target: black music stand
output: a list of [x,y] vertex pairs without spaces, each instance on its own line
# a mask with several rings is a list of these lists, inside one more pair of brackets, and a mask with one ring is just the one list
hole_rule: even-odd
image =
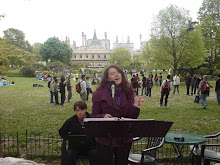
[[[126,118],[121,120],[114,118],[86,118],[84,121],[85,128],[85,132],[87,136],[96,137],[101,137],[118,138],[118,137],[122,138],[141,137],[165,137],[165,136],[170,128],[172,126],[173,122],[163,121],[158,121],[151,119],[130,119]],[[123,145],[122,141],[119,141],[118,144]]]

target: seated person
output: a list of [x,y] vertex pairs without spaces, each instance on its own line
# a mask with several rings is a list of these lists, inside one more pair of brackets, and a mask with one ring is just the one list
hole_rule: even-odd
[[[76,101],[73,107],[76,115],[72,116],[71,118],[67,119],[63,125],[59,130],[59,133],[61,137],[65,140],[68,140],[70,134],[71,135],[85,135],[84,125],[83,120],[86,118],[90,118],[90,114],[87,111],[87,104],[83,101]],[[84,142],[76,147],[76,145],[75,144],[73,148],[71,145],[71,142],[69,142],[69,147],[67,151],[67,164],[70,165],[76,165],[76,160],[78,155],[87,155],[89,158],[90,165],[95,165],[96,163],[95,164],[96,157],[95,159],[96,153],[96,143],[94,138],[86,137]]]

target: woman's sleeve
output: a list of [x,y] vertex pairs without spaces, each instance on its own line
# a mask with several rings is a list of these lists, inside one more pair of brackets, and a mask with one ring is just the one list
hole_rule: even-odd
[[103,114],[101,106],[101,100],[98,100],[97,97],[97,93],[95,92],[92,97],[92,103],[93,101],[92,108],[92,112],[91,117],[96,118],[102,118],[107,114]]

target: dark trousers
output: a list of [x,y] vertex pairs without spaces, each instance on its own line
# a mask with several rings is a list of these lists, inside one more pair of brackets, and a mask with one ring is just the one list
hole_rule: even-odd
[[113,161],[114,163],[114,165],[128,165],[128,158],[131,146],[131,143],[123,144],[119,147],[115,147],[107,146],[97,143],[97,151],[98,161],[98,165],[113,165]]
[[151,97],[151,88],[147,88],[147,96]]
[[93,92],[91,88],[86,88],[87,92],[87,100],[88,102],[89,94],[90,92],[92,95]]
[[65,93],[61,93],[61,105],[63,105],[65,101]]
[[196,94],[196,87],[192,86],[191,87],[191,95],[195,94],[194,95]]
[[72,90],[68,90],[68,101],[70,101],[72,97]]
[[51,95],[50,99],[50,103],[53,103],[53,95],[54,95],[52,91],[50,91],[50,97]]
[[89,164],[92,165],[97,165],[96,160],[97,162],[96,158],[97,159],[96,155],[96,151],[95,149],[87,151],[88,152],[83,151],[85,152],[81,152],[76,150],[68,149],[66,152],[67,156],[66,154],[67,158],[66,163],[68,165],[76,165],[76,162],[78,158],[79,160],[79,156],[88,157],[89,161]]
[[55,103],[58,104],[59,104],[58,97],[58,92],[54,92],[55,99]]
[[165,96],[165,104],[164,105],[167,106],[169,93],[170,92],[164,91],[161,92],[160,105],[163,105],[163,97]]
[[190,85],[191,84],[187,85],[186,84],[187,90],[187,95],[189,95]]

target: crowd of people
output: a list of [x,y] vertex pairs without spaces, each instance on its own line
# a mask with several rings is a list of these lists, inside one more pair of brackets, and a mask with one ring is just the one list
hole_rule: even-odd
[[[141,73],[142,81],[139,77],[138,73],[132,75],[131,82],[127,81],[126,76],[121,68],[115,65],[112,65],[105,69],[105,70],[100,81],[97,85],[97,87],[94,93],[91,88],[91,84],[89,82],[89,78],[84,75],[81,75],[80,85],[81,87],[80,96],[83,101],[76,101],[73,107],[75,115],[67,120],[59,130],[60,136],[65,139],[67,139],[69,134],[76,135],[85,135],[85,132],[83,120],[86,118],[114,118],[118,120],[123,120],[123,118],[128,118],[137,119],[140,113],[140,106],[143,101],[144,95],[150,97],[152,96],[151,91],[153,85],[160,86],[161,95],[159,107],[167,107],[168,99],[169,95],[172,90],[172,86],[174,86],[172,94],[179,93],[180,77],[176,72],[172,79],[169,73],[164,81],[161,72],[159,75],[150,73],[148,77]],[[132,142],[132,138],[116,139],[118,138],[104,137],[96,137],[95,139],[87,137],[90,138],[85,141],[85,145],[81,148],[69,148],[70,151],[67,160],[72,165],[76,164],[76,159],[77,155],[84,154],[88,155],[90,164],[105,165],[119,165],[118,161],[122,165],[128,164],[128,157]],[[186,94],[189,95],[189,91],[191,86],[191,95],[200,95],[201,104],[204,109],[207,107],[206,100],[211,87],[208,81],[208,76],[204,75],[197,77],[195,73],[192,78],[187,74],[185,81],[187,92]],[[220,73],[216,82],[215,91],[217,95],[218,105],[220,105]],[[89,93],[92,93],[92,111],[90,115],[87,111],[87,106],[86,102],[88,99]],[[115,87],[115,92],[112,94],[111,82],[114,81]],[[138,89],[142,86],[141,95],[138,94]],[[65,84],[65,80],[60,82]],[[123,145],[121,145],[121,141],[123,141]],[[70,86],[72,84],[66,83]],[[163,102],[165,96],[165,102]]]

